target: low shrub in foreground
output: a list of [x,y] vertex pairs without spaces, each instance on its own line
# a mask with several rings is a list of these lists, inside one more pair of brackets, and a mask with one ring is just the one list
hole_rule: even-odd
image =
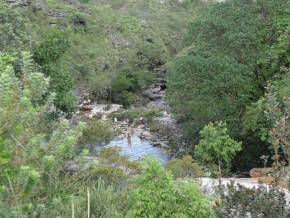
[[220,199],[219,205],[215,209],[217,215],[221,218],[230,218],[234,217],[237,218],[248,217],[279,218],[287,218],[287,203],[285,199],[285,193],[278,187],[271,186],[268,188],[262,185],[255,189],[250,189],[240,185],[233,182],[227,185],[219,185],[217,188],[217,193]]
[[167,171],[156,161],[148,159],[144,162],[145,166],[143,173],[134,179],[133,184],[133,188],[129,194],[129,209],[126,217],[156,217],[190,218],[188,217],[199,218],[208,218],[215,217],[214,213],[211,207],[210,202],[207,198],[201,191],[197,184],[184,181],[174,181],[172,175]]

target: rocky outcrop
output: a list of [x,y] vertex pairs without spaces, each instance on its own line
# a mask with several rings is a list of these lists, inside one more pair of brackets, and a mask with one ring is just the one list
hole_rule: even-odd
[[6,2],[14,6],[19,7],[28,7],[29,6],[29,2],[25,0],[6,0]]

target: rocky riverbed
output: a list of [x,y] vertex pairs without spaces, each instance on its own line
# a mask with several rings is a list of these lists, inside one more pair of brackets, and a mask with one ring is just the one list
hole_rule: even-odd
[[80,111],[82,115],[89,119],[94,118],[105,121],[108,120],[112,120],[114,129],[118,130],[120,134],[109,143],[105,145],[96,145],[96,151],[103,147],[108,147],[117,146],[121,148],[121,154],[125,155],[134,160],[141,159],[147,155],[157,158],[162,163],[166,163],[171,157],[169,150],[169,138],[175,135],[178,136],[177,125],[170,112],[170,110],[165,100],[165,85],[161,83],[156,83],[151,86],[143,93],[146,98],[150,100],[149,103],[141,108],[145,111],[157,110],[160,112],[160,116],[154,118],[151,122],[154,123],[155,130],[150,129],[150,126],[142,116],[135,118],[133,123],[127,119],[119,120],[113,114],[121,110],[125,112],[122,105],[114,104],[99,104],[95,102],[91,102],[90,100],[84,101],[80,106]]

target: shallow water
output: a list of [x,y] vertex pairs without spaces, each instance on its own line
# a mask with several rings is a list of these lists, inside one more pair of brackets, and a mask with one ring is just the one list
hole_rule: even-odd
[[161,105],[165,105],[167,103],[164,99],[160,98],[158,98],[153,101],[155,105],[160,106]]
[[117,146],[121,148],[121,155],[124,155],[129,157],[129,159],[134,160],[139,160],[145,157],[146,156],[151,156],[155,158],[161,162],[163,164],[165,164],[169,159],[170,161],[170,155],[163,149],[156,147],[153,146],[150,142],[145,140],[141,140],[137,135],[133,135],[131,138],[131,146],[129,141],[127,137],[117,138],[113,139],[108,145],[102,146],[105,147],[113,147]]

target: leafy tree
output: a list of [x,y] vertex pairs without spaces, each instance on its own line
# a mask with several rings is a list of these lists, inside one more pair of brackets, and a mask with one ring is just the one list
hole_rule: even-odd
[[214,173],[218,172],[216,171],[218,165],[218,171],[220,176],[222,175],[222,171],[225,172],[231,167],[231,162],[237,152],[241,150],[242,144],[237,142],[231,138],[228,134],[228,130],[225,123],[221,122],[214,123],[210,123],[206,126],[203,129],[200,133],[201,139],[199,143],[195,148],[195,156],[201,163],[206,164]]
[[129,202],[129,210],[126,217],[155,217],[194,217],[198,218],[209,217],[214,217],[213,213],[208,200],[202,193],[197,184],[184,181],[174,181],[169,173],[156,161],[147,159],[145,163],[146,164],[143,173],[134,180],[134,188],[130,191]]
[[[53,29],[49,32],[47,32],[47,36],[44,39],[38,46],[34,48],[33,57],[36,63],[43,67],[47,67],[45,66],[50,64],[58,61],[67,50],[69,48],[70,44],[69,42],[67,33],[61,30]],[[45,72],[45,73],[49,74],[50,72],[49,71]]]

